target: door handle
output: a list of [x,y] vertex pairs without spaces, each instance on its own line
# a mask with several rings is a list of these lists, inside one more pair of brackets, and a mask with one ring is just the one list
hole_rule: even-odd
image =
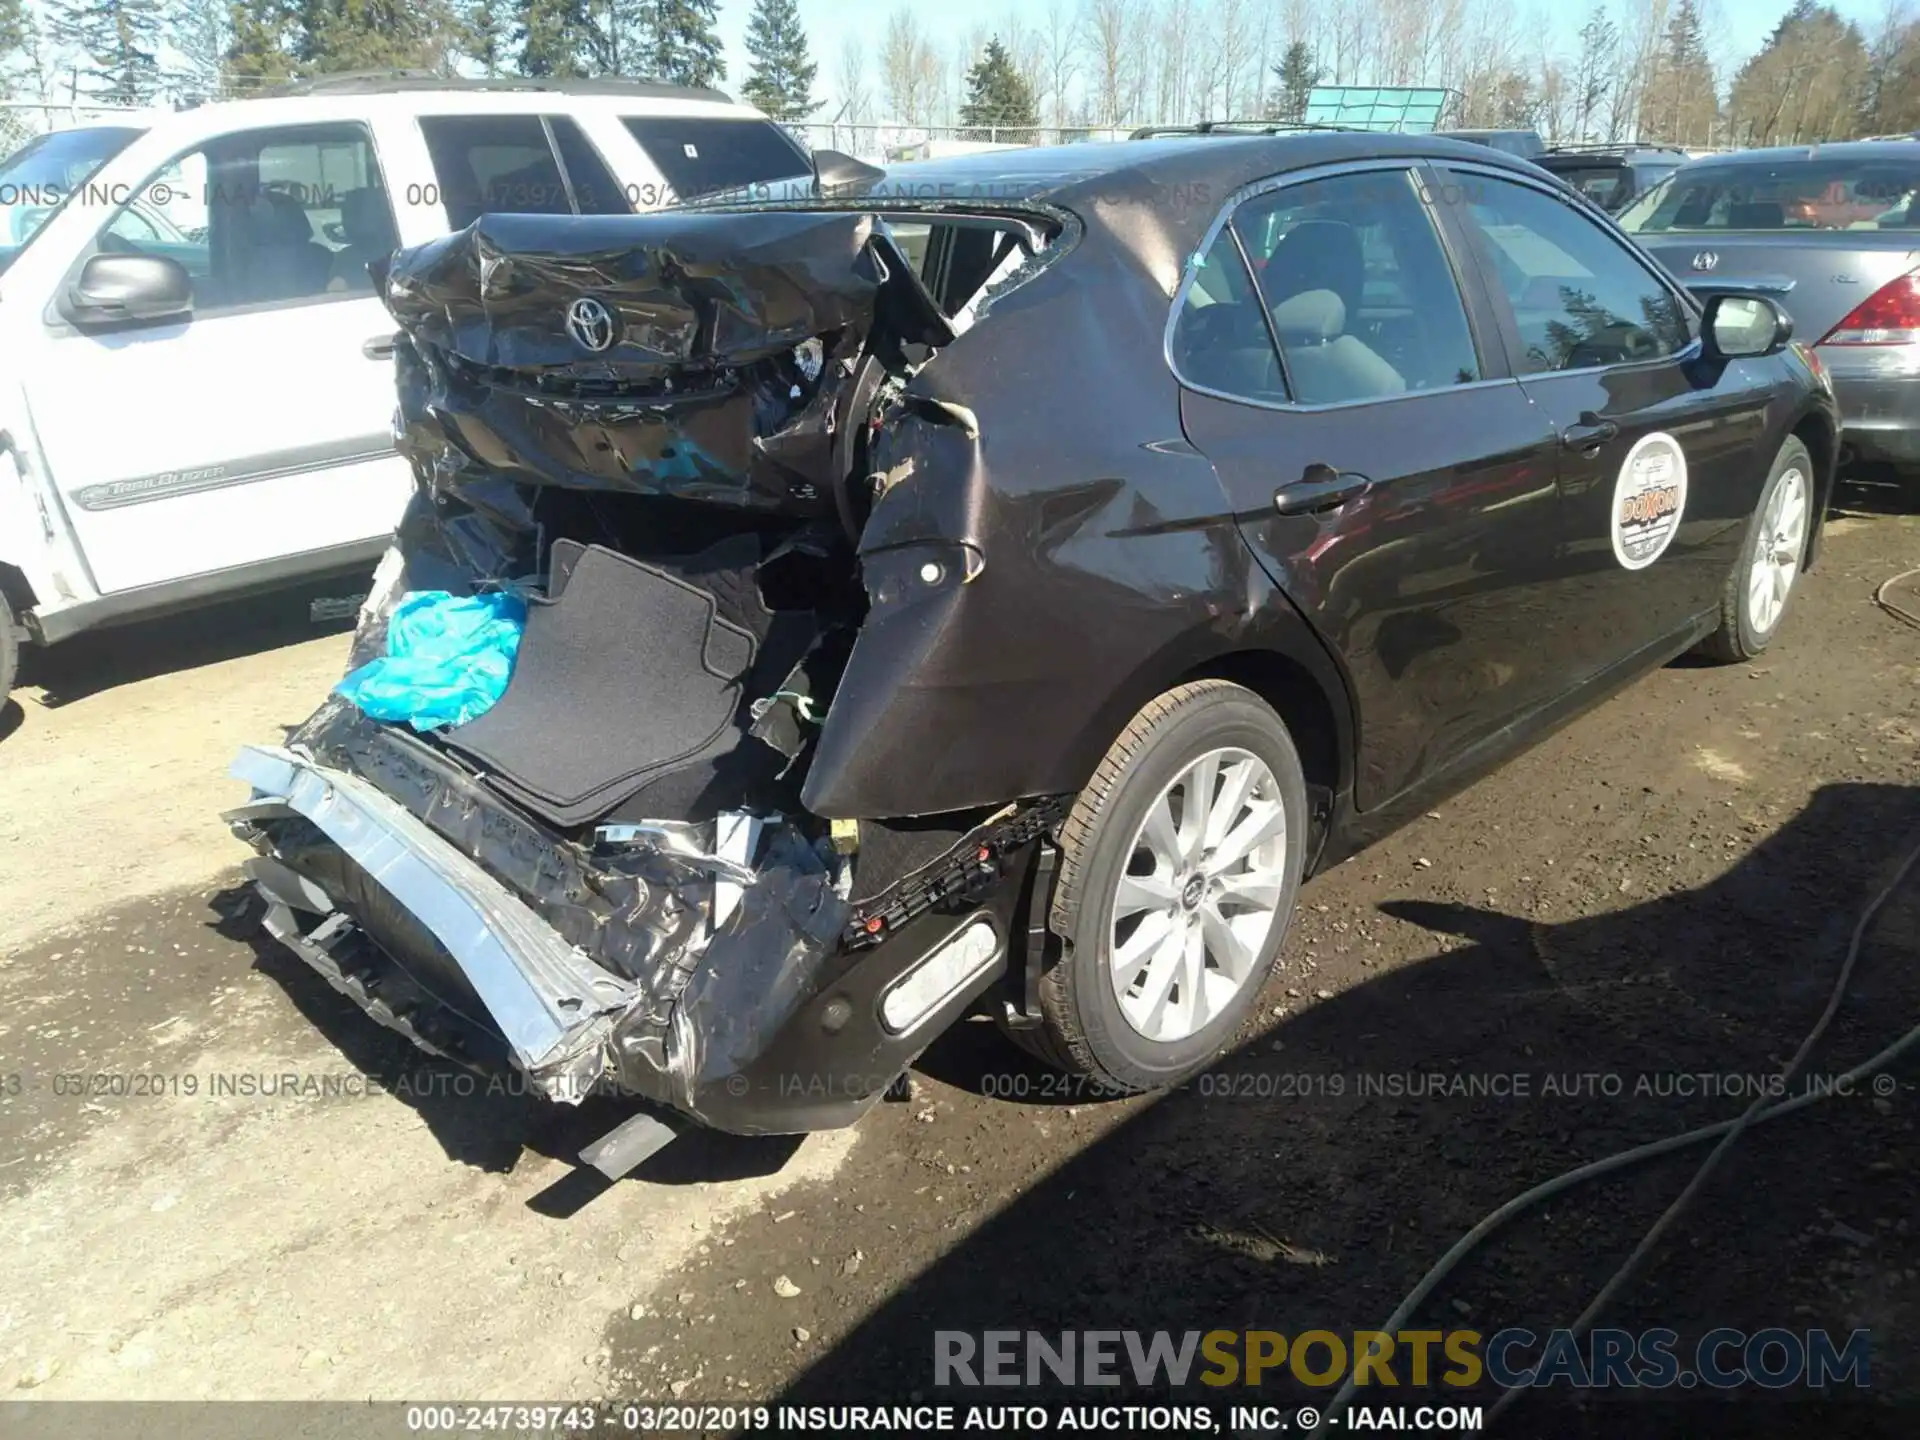
[[1307,467],[1300,480],[1276,490],[1274,497],[1275,511],[1282,515],[1324,513],[1358,498],[1372,488],[1373,482],[1366,476],[1351,471],[1339,471],[1323,463],[1314,463]]
[[1595,450],[1618,437],[1620,430],[1615,422],[1602,419],[1590,412],[1582,414],[1577,424],[1565,430],[1562,436],[1563,446],[1569,450],[1583,452]]
[[394,355],[398,338],[397,332],[373,336],[364,342],[361,348],[362,354],[368,359],[378,361],[391,359]]

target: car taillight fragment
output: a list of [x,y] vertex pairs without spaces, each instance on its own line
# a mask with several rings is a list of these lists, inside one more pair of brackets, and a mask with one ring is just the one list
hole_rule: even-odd
[[1882,346],[1920,343],[1920,270],[1902,275],[1878,290],[1840,321],[1819,343],[1823,345],[1857,345]]

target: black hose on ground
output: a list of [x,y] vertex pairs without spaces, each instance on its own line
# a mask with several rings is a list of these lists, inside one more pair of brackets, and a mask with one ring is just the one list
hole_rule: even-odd
[[[1585,1333],[1706,1184],[1731,1149],[1752,1125],[1778,1119],[1839,1093],[1883,1069],[1920,1040],[1919,1024],[1891,1045],[1842,1075],[1832,1086],[1779,1101],[1765,1092],[1737,1117],[1634,1148],[1582,1166],[1544,1182],[1511,1199],[1483,1218],[1436,1262],[1379,1330],[1396,1335],[1444,1278],[1491,1234],[1524,1211],[1582,1184],[1718,1137],[1719,1141],[1672,1204],[1665,1210],[1570,1328],[1576,1337]],[[1906,856],[1893,876],[1861,913],[1825,1009],[1781,1073],[1782,1091],[1789,1089],[1836,1014],[1848,988],[1869,925],[1920,861],[1919,847]],[[1313,1434],[1320,1436],[1352,1402],[1357,1388],[1351,1374],[1328,1406]],[[1486,1414],[1488,1421],[1501,1414],[1525,1391],[1508,1389]]]

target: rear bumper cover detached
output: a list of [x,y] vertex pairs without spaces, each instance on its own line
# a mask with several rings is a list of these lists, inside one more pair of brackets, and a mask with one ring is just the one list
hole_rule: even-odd
[[[853,1124],[934,1037],[964,1014],[1003,973],[1022,887],[1010,881],[1031,866],[1033,845],[1006,854],[974,891],[902,924],[877,945],[850,951],[839,943],[848,910],[827,885],[775,862],[764,867],[728,920],[693,955],[663,944],[654,958],[680,978],[664,1005],[658,976],[622,977],[564,938],[545,917],[469,852],[480,849],[493,864],[510,851],[559,890],[579,888],[560,855],[528,854],[551,841],[480,791],[434,794],[415,811],[359,776],[289,748],[247,747],[230,772],[253,787],[253,801],[228,815],[229,823],[262,854],[248,868],[267,905],[266,928],[372,1017],[426,1050],[486,1069],[505,1059],[534,1092],[564,1104],[607,1092],[667,1107],[713,1128],[744,1134],[796,1133]],[[984,923],[993,933],[990,956],[975,934],[965,980],[900,1029],[886,1001],[923,965]],[[479,1004],[449,1004],[447,983],[418,984],[422,950],[395,933],[392,908],[368,904],[370,889],[340,883],[355,873],[425,929]],[[457,845],[443,830],[449,809],[464,809],[487,845]]]

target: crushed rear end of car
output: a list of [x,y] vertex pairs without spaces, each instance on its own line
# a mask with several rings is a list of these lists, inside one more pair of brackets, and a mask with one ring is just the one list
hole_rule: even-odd
[[[526,621],[505,693],[474,719],[425,728],[374,717],[335,693],[283,745],[246,748],[231,771],[254,792],[228,823],[257,853],[249,865],[271,932],[374,1018],[427,1050],[489,1071],[509,1067],[549,1100],[618,1092],[738,1134],[796,1132],[851,1123],[943,1028],[969,1010],[1026,949],[1025,908],[1044,838],[1068,800],[954,772],[953,737],[925,722],[947,681],[929,670],[985,562],[953,517],[980,508],[980,420],[968,405],[912,385],[917,373],[1066,244],[1062,217],[955,216],[938,296],[884,219],[840,207],[762,207],[603,218],[487,216],[457,235],[399,254],[381,280],[398,336],[399,438],[417,486],[354,637],[354,667],[387,654],[389,620],[407,595],[522,596]],[[929,805],[916,806],[900,759],[913,756]]]

